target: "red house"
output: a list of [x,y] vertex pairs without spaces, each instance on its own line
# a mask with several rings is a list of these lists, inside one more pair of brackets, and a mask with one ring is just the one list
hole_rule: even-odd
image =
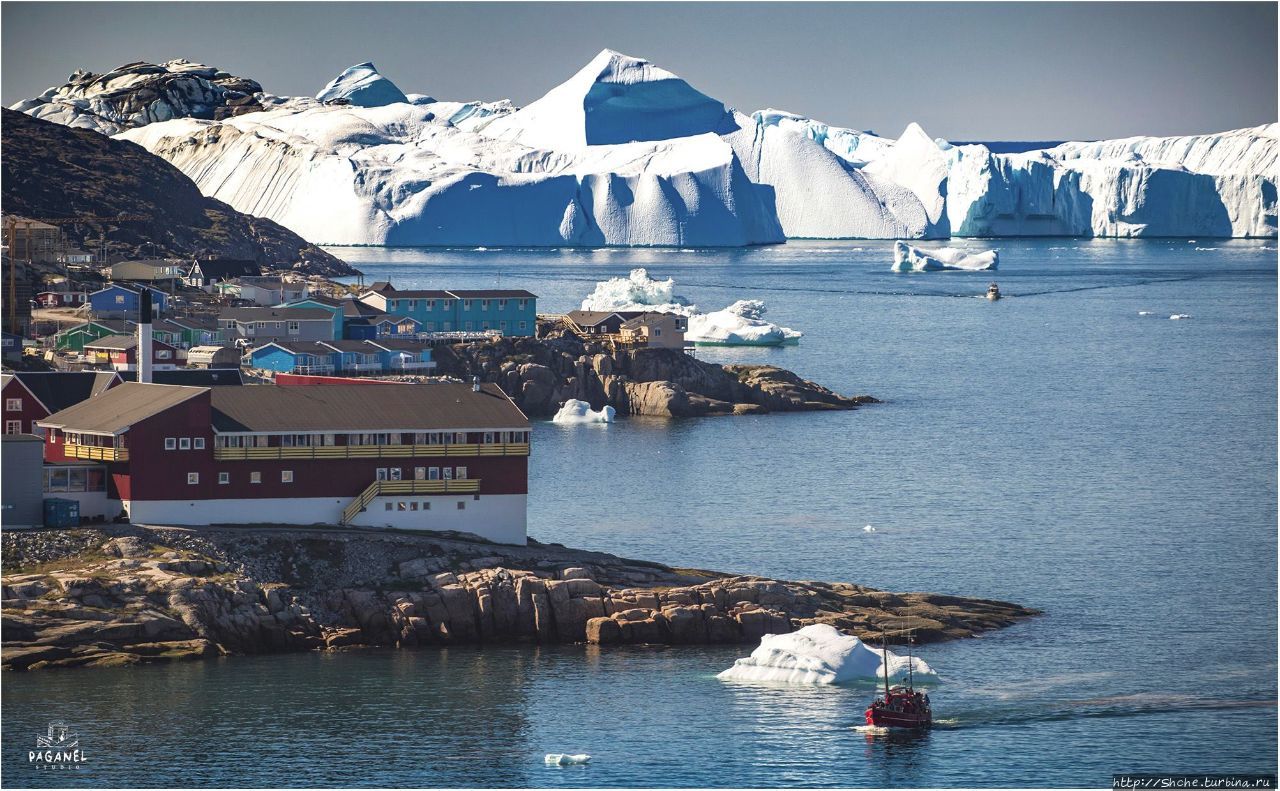
[[227,524],[337,524],[469,532],[500,543],[525,544],[529,420],[498,387],[450,383],[379,386],[346,385],[219,387],[214,388],[125,383],[109,392],[38,422],[49,431],[45,459],[85,459],[105,461],[109,472],[108,495],[119,500],[133,522],[164,525]]
[[39,305],[44,308],[79,307],[88,303],[89,295],[87,291],[82,292],[64,291],[48,291],[37,294],[36,300]]
[[52,414],[99,394],[120,383],[118,375],[111,372],[17,372],[0,377],[2,396],[4,400],[4,434],[42,434],[36,423]]
[[[84,344],[84,355],[91,357],[94,365],[108,365],[115,371],[137,371],[137,351],[138,339],[136,334],[128,335],[109,335]],[[177,349],[172,345],[153,339],[152,362],[152,370],[170,370],[178,367]]]

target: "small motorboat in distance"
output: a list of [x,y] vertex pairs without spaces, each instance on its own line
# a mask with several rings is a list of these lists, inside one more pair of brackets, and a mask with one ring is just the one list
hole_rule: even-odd
[[871,727],[917,730],[926,730],[932,727],[932,715],[930,702],[927,694],[915,691],[913,687],[913,665],[908,648],[908,684],[890,686],[886,636],[882,645],[885,689],[884,695],[875,699],[865,712],[866,724]]
[[1001,293],[998,284],[993,282],[994,283],[989,284],[986,295],[986,298],[991,301],[996,301],[1001,299]]

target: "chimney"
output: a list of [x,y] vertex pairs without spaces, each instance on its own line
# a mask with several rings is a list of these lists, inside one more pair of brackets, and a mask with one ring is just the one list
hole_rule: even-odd
[[473,376],[472,387],[473,392],[481,392],[481,379],[477,376]]
[[151,324],[152,302],[150,290],[144,287],[139,300],[137,357],[137,381],[141,383],[152,383],[153,339]]

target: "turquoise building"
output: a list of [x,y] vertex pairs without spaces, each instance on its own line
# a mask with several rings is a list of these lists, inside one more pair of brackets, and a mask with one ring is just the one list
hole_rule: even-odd
[[534,336],[536,327],[536,295],[524,290],[397,290],[388,283],[381,283],[360,296],[360,300],[390,315],[410,317],[418,321],[422,332],[479,332],[496,330],[507,336]]

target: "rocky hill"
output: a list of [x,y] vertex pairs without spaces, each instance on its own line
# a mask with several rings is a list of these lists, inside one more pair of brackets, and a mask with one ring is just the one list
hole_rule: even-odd
[[595,410],[607,404],[624,414],[672,417],[770,412],[848,409],[878,401],[869,395],[847,397],[772,365],[722,365],[702,361],[679,350],[656,348],[618,348],[606,342],[586,341],[552,322],[542,321],[538,338],[505,337],[491,342],[439,347],[436,351],[437,372],[468,380],[474,376],[499,385],[531,417],[551,416],[567,398],[589,402]]
[[[0,203],[6,213],[35,218],[140,216],[147,219],[105,225],[107,253],[135,257],[206,257],[256,260],[267,266],[323,275],[356,275],[354,268],[272,221],[240,213],[219,201],[203,196],[192,181],[168,163],[135,144],[86,130],[74,129],[5,109],[0,117],[0,144],[3,148]],[[61,225],[72,242],[87,249],[97,249],[96,241],[104,229],[101,225]]]
[[799,582],[672,568],[660,564],[533,542],[525,547],[496,545],[454,534],[278,527],[173,529],[112,526],[104,529],[3,532],[2,655],[4,668],[96,667],[216,656],[368,646],[437,646],[473,643],[557,643],[642,644],[755,643],[763,634],[788,632],[813,623],[827,623],[864,638],[902,628],[909,607],[913,634],[921,643],[960,638],[1012,624],[1037,612],[1011,603],[926,593],[897,594],[845,583]]

